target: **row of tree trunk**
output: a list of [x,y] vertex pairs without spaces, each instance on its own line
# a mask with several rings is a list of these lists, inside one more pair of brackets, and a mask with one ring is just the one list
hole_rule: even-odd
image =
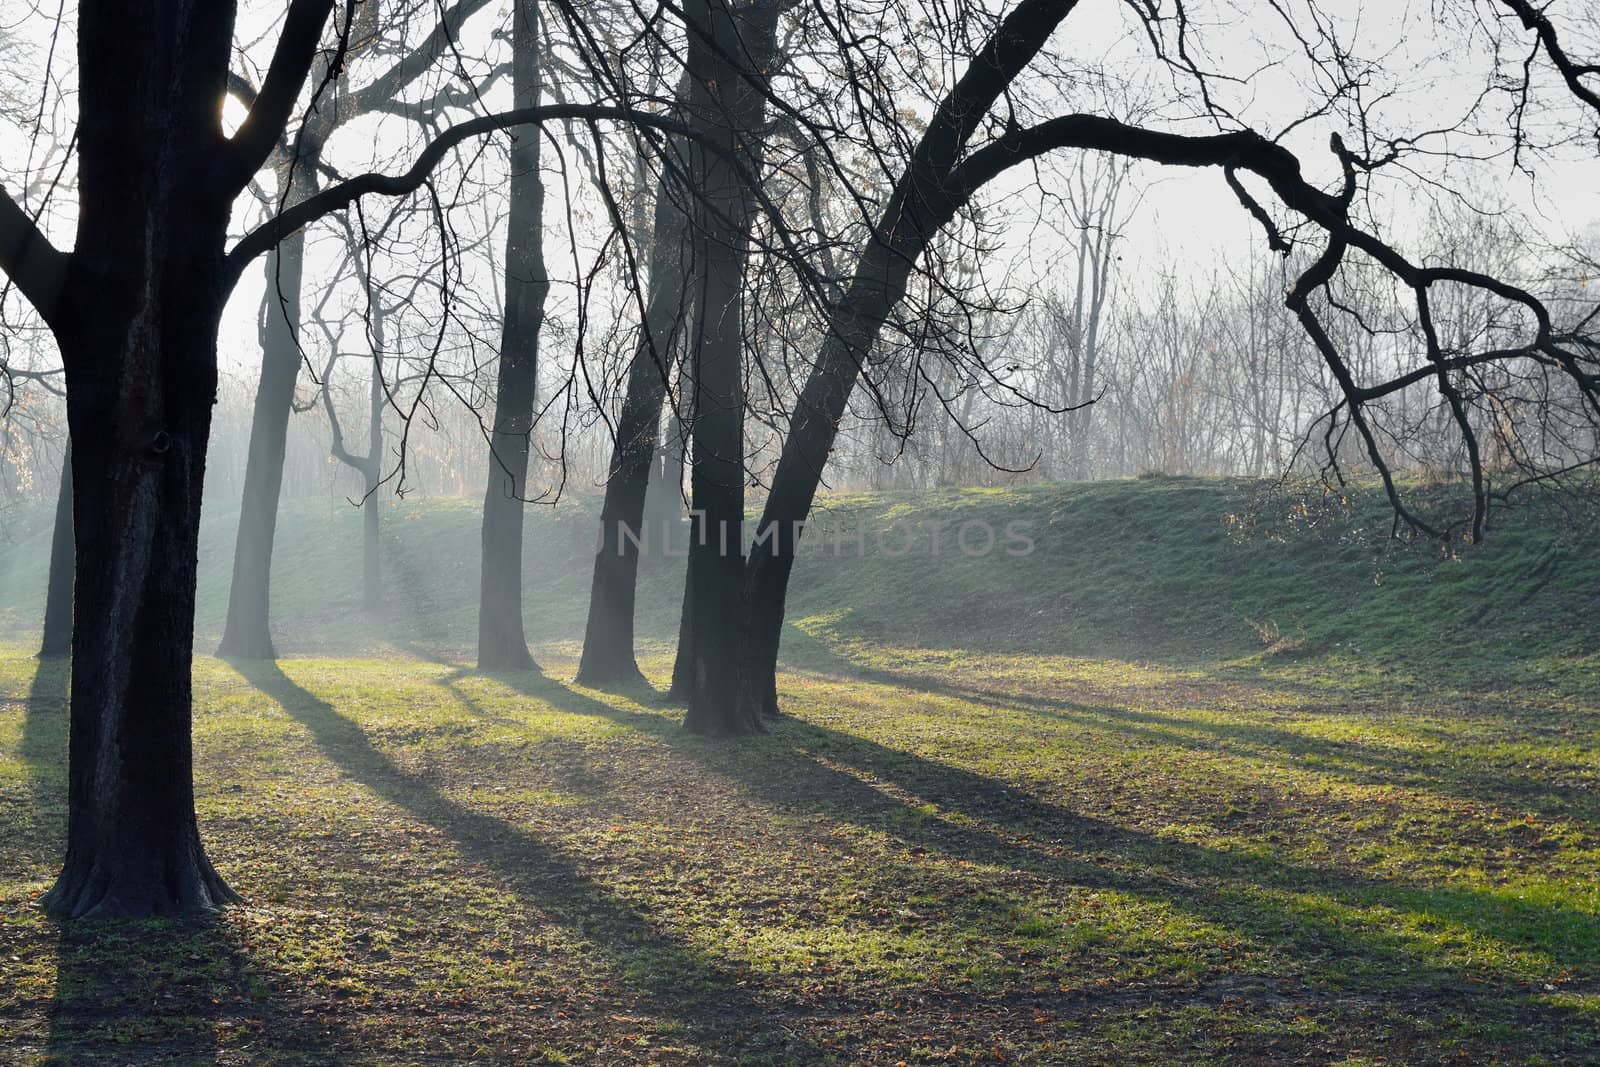
[[[1024,0],[1007,16],[932,117],[859,258],[844,294],[831,309],[822,347],[797,402],[755,538],[761,548],[745,559],[741,537],[744,485],[737,284],[747,232],[731,232],[728,223],[751,224],[750,203],[716,182],[723,172],[708,173],[694,228],[708,262],[695,293],[693,525],[672,695],[689,703],[686,727],[714,735],[759,731],[764,717],[777,715],[776,669],[788,587],[800,537],[859,375],[928,244],[978,188],[959,179],[958,163],[979,122],[1076,4],[1071,0]],[[766,23],[716,23],[704,5],[685,5],[706,20],[704,67],[696,69],[695,35],[691,34],[690,63],[696,85],[749,86],[751,99],[729,92],[719,101],[697,98],[699,107],[719,106],[724,128],[707,132],[732,136],[732,146],[761,123],[766,96],[756,91],[765,62]],[[596,684],[633,678],[632,607],[636,561],[608,539],[622,536],[609,525],[598,559],[583,656],[597,668],[579,677]],[[642,499],[646,463],[624,451],[647,448],[644,435],[620,440],[606,501]],[[665,379],[636,357],[629,393],[639,379],[642,391]],[[616,511],[636,531],[639,511]],[[739,34],[732,49],[718,33]],[[742,70],[733,57],[754,57]]]
[[[59,916],[191,914],[235,899],[205,856],[194,815],[191,747],[193,634],[201,494],[217,381],[217,333],[224,305],[241,268],[261,246],[255,234],[226,251],[231,205],[277,147],[315,62],[332,0],[294,0],[260,94],[231,138],[221,131],[216,104],[229,86],[234,24],[232,5],[86,3],[79,9],[79,222],[72,253],[57,252],[9,197],[0,196],[0,263],[55,335],[65,364],[72,454],[64,481],[73,549],[68,825],[64,868],[42,903]],[[746,564],[740,535],[744,498],[741,288],[760,158],[754,149],[767,101],[766,64],[751,57],[770,53],[781,0],[730,7],[724,0],[685,0],[689,39],[687,112],[697,129],[685,152],[690,257],[684,349],[689,379],[695,516],[675,688],[688,699],[687,727],[710,734],[748,733],[775,704],[772,676],[795,540],[787,535]],[[956,179],[958,159],[979,121],[1073,5],[1073,0],[1021,0],[934,115],[858,264],[800,400],[761,523],[788,535],[808,511],[858,372],[927,242],[972,191]],[[520,527],[545,277],[540,251],[537,134],[519,138],[513,154],[514,212],[507,257],[507,307],[492,475],[485,501],[485,574],[520,599]],[[226,651],[239,656],[272,654],[266,599],[283,434],[296,367],[301,254],[290,232],[269,270],[269,313],[281,316],[264,352],[261,499],[271,504],[242,536],[254,536],[237,619],[231,606]],[[519,607],[486,599],[483,660],[529,666]],[[302,136],[284,182],[294,226],[341,204],[294,185],[323,142]],[[532,0],[517,2],[518,102],[538,99]],[[644,368],[665,379],[660,353],[672,350],[672,324],[646,323]],[[638,426],[654,429],[661,407],[642,383]],[[629,488],[617,511],[634,518],[645,493]],[[647,480],[651,464],[619,460],[617,469]],[[612,666],[633,657],[613,641]],[[366,39],[347,25],[342,41]]]

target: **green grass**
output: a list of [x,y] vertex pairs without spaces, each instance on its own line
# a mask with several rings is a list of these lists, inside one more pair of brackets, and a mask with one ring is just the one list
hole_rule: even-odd
[[[1031,522],[1039,550],[1023,558],[839,558],[813,547],[798,575],[780,691],[789,715],[770,735],[737,745],[696,740],[652,693],[607,694],[571,685],[586,577],[535,570],[584,557],[579,508],[533,524],[528,609],[545,674],[481,677],[460,666],[471,619],[473,508],[410,504],[390,526],[391,573],[413,575],[377,621],[313,602],[317,593],[356,582],[353,516],[309,507],[290,509],[279,556],[279,623],[293,648],[325,642],[336,653],[235,667],[204,657],[196,665],[197,790],[202,828],[217,866],[248,901],[206,924],[55,925],[30,905],[58,864],[64,816],[64,678],[13,642],[0,650],[0,1060],[159,1062],[947,1063],[1590,1063],[1600,1059],[1600,767],[1594,661],[1594,539],[1529,509],[1483,547],[1391,549],[1350,531],[1379,522],[1368,498],[1337,516],[1255,504],[1255,488],[1237,483],[1149,480],[1100,486],[833,499],[835,515]],[[645,583],[646,673],[663,684],[674,575],[663,565]],[[208,526],[202,635],[219,616],[227,530]],[[25,636],[30,538],[11,549],[4,607]]]

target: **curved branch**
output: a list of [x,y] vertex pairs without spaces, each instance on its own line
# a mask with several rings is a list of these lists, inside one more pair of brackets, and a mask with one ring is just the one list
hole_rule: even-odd
[[1500,0],[1504,5],[1518,16],[1525,28],[1534,32],[1545,52],[1573,94],[1595,111],[1600,113],[1600,94],[1583,83],[1582,77],[1600,74],[1600,66],[1574,62],[1561,44],[1555,28],[1546,15],[1527,0]]
[[613,121],[645,126],[686,138],[699,139],[694,128],[669,117],[627,108],[592,104],[551,104],[483,116],[451,126],[427,145],[407,171],[397,175],[366,173],[330,187],[285,210],[250,232],[229,252],[225,262],[224,285],[230,290],[248,263],[292,233],[322,217],[342,209],[366,195],[404,196],[419,189],[451,149],[467,140],[517,126],[566,119],[586,121]]
[[265,162],[287,125],[311,66],[322,31],[333,5],[333,0],[293,0],[266,76],[244,121],[227,144],[228,150],[218,178],[228,186],[241,189]]
[[[1549,309],[1529,291],[1491,276],[1457,267],[1419,267],[1385,241],[1352,222],[1349,211],[1356,185],[1352,158],[1335,135],[1331,145],[1344,170],[1344,189],[1338,196],[1309,185],[1294,154],[1250,129],[1204,136],[1182,135],[1132,126],[1099,115],[1065,115],[1028,128],[1014,128],[968,157],[954,170],[934,199],[940,212],[953,213],[983,185],[1007,169],[1055,149],[1071,148],[1103,151],[1169,165],[1221,168],[1248,211],[1263,225],[1275,247],[1285,246],[1271,220],[1232,175],[1235,170],[1249,170],[1264,180],[1283,204],[1328,233],[1329,247],[1290,293],[1287,301],[1337,379],[1350,408],[1350,416],[1383,480],[1395,512],[1413,527],[1435,536],[1443,535],[1403,507],[1362,409],[1363,402],[1432,373],[1467,447],[1474,497],[1472,535],[1475,542],[1483,536],[1488,495],[1483,464],[1465,400],[1450,378],[1450,372],[1502,356],[1541,359],[1539,352],[1563,368],[1590,404],[1600,411],[1595,378],[1554,341]],[[1326,285],[1348,247],[1362,251],[1414,292],[1426,346],[1428,369],[1370,389],[1359,387],[1309,306],[1309,293]],[[1437,283],[1456,283],[1482,290],[1526,310],[1535,320],[1534,336],[1524,346],[1452,360],[1443,353],[1431,322],[1429,292]]]

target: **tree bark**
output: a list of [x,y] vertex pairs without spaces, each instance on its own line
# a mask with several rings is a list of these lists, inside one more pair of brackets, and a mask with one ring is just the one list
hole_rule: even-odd
[[735,14],[724,0],[697,0],[685,3],[692,110],[704,119],[707,138],[690,146],[691,169],[700,194],[694,210],[696,281],[689,355],[694,379],[691,543],[684,616],[688,621],[686,730],[707,735],[738,735],[762,730],[761,719],[738,694],[741,664],[744,494],[742,316],[743,273],[753,213],[753,198],[730,159],[741,150],[746,162],[755,162],[749,135],[760,128],[765,108],[765,68],[748,62],[775,33],[777,3],[762,4]]
[[[143,916],[202,912],[234,898],[204,855],[193,806],[190,679],[199,518],[211,399],[200,372],[174,383],[138,411],[122,413],[73,383],[68,400],[77,437],[74,486],[77,621],[72,660],[67,851],[63,872],[42,904],[61,916]],[[131,335],[123,344],[125,365],[157,371],[163,355],[215,345],[215,310],[184,309],[182,298],[165,300],[164,323],[140,323],[119,315]],[[119,345],[115,336],[101,336],[95,346],[103,358]]]
[[[542,243],[543,186],[540,171],[540,131],[534,127],[515,132],[511,153],[510,197],[505,268],[505,310],[498,367],[495,416],[482,520],[478,662],[479,670],[533,670],[537,667],[528,649],[522,613],[522,550],[527,477],[537,384],[538,347],[549,283]],[[516,109],[536,106],[539,98],[540,61],[536,3],[518,0],[514,14],[513,47],[513,89]]]
[[66,367],[72,463],[76,611],[71,670],[67,851],[63,871],[41,903],[58,916],[144,916],[194,913],[234,899],[205,855],[194,814],[191,748],[191,664],[201,492],[215,386],[217,329],[225,297],[223,254],[231,203],[240,186],[216,176],[217,159],[229,153],[216,117],[232,47],[232,14],[227,5],[138,7],[102,3],[84,6],[79,17],[80,230],[64,279],[65,313],[52,323]]
[[71,649],[73,618],[74,559],[72,505],[72,450],[70,438],[63,455],[61,478],[54,521],[42,639],[39,658],[67,657]]

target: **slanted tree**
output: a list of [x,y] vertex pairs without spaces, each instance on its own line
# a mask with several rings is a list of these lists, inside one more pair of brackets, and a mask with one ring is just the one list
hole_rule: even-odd
[[[1259,224],[1271,249],[1287,255],[1306,230],[1321,234],[1326,242],[1289,287],[1284,300],[1339,385],[1337,415],[1353,431],[1364,459],[1378,473],[1398,522],[1430,536],[1481,539],[1491,494],[1474,420],[1475,404],[1490,418],[1495,409],[1472,384],[1485,366],[1530,366],[1547,399],[1558,387],[1570,390],[1565,402],[1600,424],[1600,376],[1594,372],[1595,347],[1588,338],[1560,331],[1544,303],[1523,288],[1485,273],[1449,265],[1421,266],[1355,217],[1361,180],[1404,158],[1407,142],[1395,141],[1376,157],[1360,156],[1334,134],[1330,151],[1343,177],[1338,189],[1329,193],[1305,180],[1299,156],[1249,127],[1208,135],[1186,135],[1128,124],[1103,115],[1069,113],[1028,126],[1011,123],[988,143],[958,159],[956,153],[995,98],[971,95],[970,84],[1001,86],[1021,70],[1015,61],[1039,45],[1072,4],[1023,1],[1005,19],[935,117],[909,164],[874,239],[861,254],[849,291],[829,323],[828,337],[800,396],[760,524],[773,552],[752,553],[747,577],[748,693],[769,712],[775,708],[774,671],[786,589],[798,537],[862,368],[928,239],[986,184],[1009,169],[1059,150],[1095,151],[1170,166],[1214,169],[1221,174],[1249,217]],[[1406,505],[1393,475],[1371,410],[1377,401],[1420,382],[1431,382],[1441,398],[1444,417],[1459,435],[1472,502],[1470,517],[1458,525],[1436,526]],[[1323,320],[1325,307],[1342,307],[1331,283],[1352,252],[1369,260],[1415,304],[1416,325],[1409,338],[1417,364],[1379,380],[1360,382]],[[1439,291],[1475,290],[1517,311],[1526,326],[1524,337],[1479,351],[1462,351],[1442,344],[1434,320]],[[1239,179],[1250,174],[1270,191],[1279,207],[1301,220],[1294,237]],[[1353,77],[1333,84],[1360,86]],[[1561,470],[1572,461],[1562,452]]]
[[743,696],[747,715],[777,713],[775,674],[787,586],[800,536],[858,376],[879,333],[904,294],[919,258],[935,235],[954,218],[965,199],[948,186],[968,142],[994,104],[1035,57],[1075,5],[1075,0],[1024,0],[1006,15],[939,106],[912,152],[873,233],[859,257],[845,293],[832,312],[820,353],[798,399],[757,532],[759,547],[749,557],[743,597],[745,654]]

